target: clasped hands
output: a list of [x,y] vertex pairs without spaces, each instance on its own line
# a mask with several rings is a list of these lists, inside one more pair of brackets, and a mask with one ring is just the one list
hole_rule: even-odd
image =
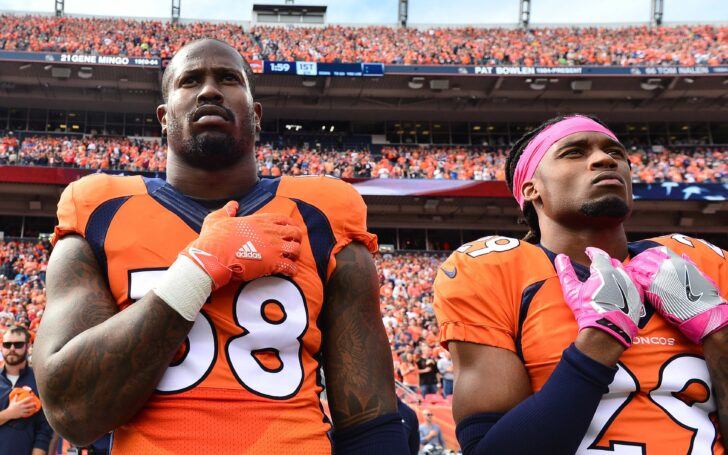
[[583,283],[578,279],[568,256],[561,254],[556,257],[555,264],[565,301],[575,315],[580,331],[586,328],[595,328],[606,332],[627,348],[637,334],[640,316],[645,314],[643,304],[649,304],[694,343],[701,343],[707,336],[728,325],[728,302],[721,296],[717,286],[687,255],[678,255],[668,248],[661,246],[648,249],[637,255],[625,266],[598,248],[590,247],[585,250],[591,260],[590,275]]

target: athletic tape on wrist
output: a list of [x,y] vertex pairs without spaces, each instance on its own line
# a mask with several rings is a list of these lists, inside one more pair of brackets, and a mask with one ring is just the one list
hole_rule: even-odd
[[152,291],[188,321],[194,321],[203,305],[207,300],[212,291],[212,280],[207,273],[198,266],[189,258],[185,256],[179,256],[177,259],[163,275],[159,283]]

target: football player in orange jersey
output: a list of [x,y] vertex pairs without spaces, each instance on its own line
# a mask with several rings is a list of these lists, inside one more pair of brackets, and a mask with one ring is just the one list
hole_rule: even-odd
[[[51,424],[68,440],[83,445],[114,429],[112,454],[235,453],[405,453],[407,446],[394,394],[392,362],[379,312],[377,276],[370,252],[376,249],[376,237],[366,231],[366,207],[352,186],[331,178],[285,178],[258,180],[254,151],[255,134],[260,130],[261,104],[254,102],[251,69],[235,49],[219,41],[207,39],[193,42],[181,49],[167,67],[161,84],[165,103],[156,110],[169,146],[167,180],[99,175],[70,184],[60,200],[54,248],[48,268],[48,305],[38,333],[35,355],[41,399]],[[325,375],[334,433],[319,398],[323,389],[320,366]]]
[[590,116],[567,116],[550,120],[518,140],[506,162],[507,180],[531,230],[523,241],[493,235],[461,246],[442,266],[435,283],[435,310],[441,329],[441,341],[452,353],[455,377],[453,409],[458,437],[464,453],[620,455],[725,454],[720,430],[728,429],[728,342],[727,315],[728,271],[727,252],[706,242],[678,234],[629,243],[623,226],[633,207],[629,161],[625,149],[611,131]]

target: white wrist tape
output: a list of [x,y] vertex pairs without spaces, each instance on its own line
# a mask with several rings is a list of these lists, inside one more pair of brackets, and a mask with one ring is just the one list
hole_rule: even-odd
[[153,290],[155,294],[187,320],[194,321],[203,305],[211,294],[213,282],[209,275],[198,266],[189,258],[185,256],[179,256],[162,277],[159,283]]

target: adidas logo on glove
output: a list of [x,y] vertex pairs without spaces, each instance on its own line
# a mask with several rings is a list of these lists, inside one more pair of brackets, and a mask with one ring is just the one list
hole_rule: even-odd
[[249,241],[241,247],[236,253],[235,256],[240,259],[251,259],[262,260],[262,256],[257,250],[254,246],[251,241]]

